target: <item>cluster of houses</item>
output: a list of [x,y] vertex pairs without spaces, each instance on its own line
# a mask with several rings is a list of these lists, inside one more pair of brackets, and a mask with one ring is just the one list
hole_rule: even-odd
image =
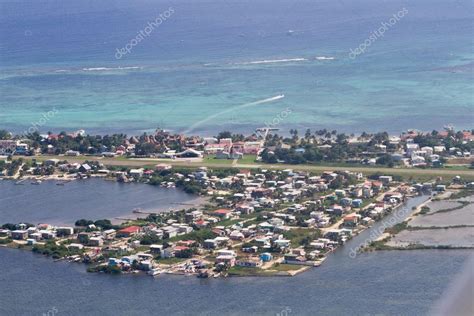
[[[369,218],[360,219],[360,214],[353,213],[362,208],[364,201],[380,193],[392,180],[388,177],[381,177],[376,181],[365,181],[361,174],[346,172],[326,172],[318,176],[292,170],[274,171],[263,170],[258,173],[242,170],[236,174],[225,177],[208,176],[208,170],[203,167],[187,175],[175,174],[177,180],[185,177],[195,181],[207,189],[209,195],[219,207],[213,210],[190,209],[179,219],[169,214],[162,217],[160,222],[151,222],[145,225],[134,225],[104,230],[91,224],[87,227],[56,227],[45,224],[29,227],[25,224],[19,224],[15,230],[1,229],[0,238],[7,238],[33,246],[51,240],[62,242],[67,240],[66,247],[73,253],[81,252],[87,253],[89,258],[106,254],[106,264],[127,271],[131,269],[152,270],[158,266],[155,260],[173,258],[198,259],[200,267],[203,263],[219,266],[261,267],[277,260],[288,263],[311,264],[350,236],[350,231],[361,223],[369,224]],[[340,228],[329,231],[319,238],[309,240],[305,247],[291,242],[292,230],[304,227],[307,232],[326,228],[343,218]],[[341,189],[331,190],[332,182],[354,178],[357,184],[345,186]],[[207,231],[206,239],[198,240],[186,237],[199,230]],[[84,165],[68,165],[69,169],[89,171]],[[384,209],[384,205],[377,204],[373,209],[374,215],[379,214],[378,208]],[[152,244],[141,244],[144,239],[152,240]],[[185,268],[195,271],[196,265]],[[46,163],[59,164],[57,160]]]
[[[96,258],[102,266],[123,271],[145,270],[153,272],[163,268],[163,262],[173,263],[171,270],[181,273],[197,273],[210,267],[217,269],[228,269],[234,266],[267,269],[278,263],[318,266],[327,254],[403,202],[406,196],[414,194],[418,191],[445,190],[444,185],[433,183],[406,185],[395,182],[391,176],[378,176],[375,180],[366,178],[360,173],[345,171],[328,171],[318,175],[290,169],[282,170],[243,170],[227,175],[216,176],[204,166],[185,174],[169,171],[171,176],[167,181],[192,181],[202,187],[209,197],[214,208],[194,208],[177,212],[163,213],[135,224],[124,224],[113,229],[102,229],[92,224],[86,227],[58,227],[42,224],[35,226],[20,224],[14,229],[0,229],[0,238],[8,238],[16,242],[33,246],[43,244],[49,240],[64,244],[73,253],[81,253],[89,258]],[[101,171],[101,165],[73,164],[63,164],[59,161],[52,160],[44,162],[62,168],[87,173],[93,168]],[[161,163],[153,170],[136,169],[126,172],[127,176],[140,178],[172,168]]]
[[[364,201],[372,198],[383,192],[393,182],[390,176],[382,176],[376,181],[365,181],[361,174],[346,172],[337,173],[326,172],[319,176],[312,176],[304,172],[293,172],[292,170],[272,171],[263,170],[257,174],[244,170],[235,175],[221,178],[207,176],[206,169],[202,168],[190,176],[197,179],[208,188],[209,192],[222,207],[211,211],[192,210],[185,213],[184,221],[197,229],[208,229],[214,234],[213,238],[206,239],[199,246],[203,252],[218,251],[214,263],[230,266],[260,267],[267,262],[277,259],[287,263],[314,265],[316,260],[344,242],[353,235],[353,229],[363,225],[370,225],[390,208],[403,200],[403,194],[389,194],[390,198],[376,203],[371,203],[364,207]],[[325,235],[318,239],[311,240],[305,250],[300,244],[295,245],[284,235],[290,235],[292,230],[303,227],[309,231],[328,228],[341,218],[340,227],[327,231]],[[357,184],[347,186],[343,189],[330,190],[331,183],[341,177],[345,179],[352,177],[358,180]],[[168,249],[166,257],[177,251],[173,246],[160,251]],[[230,190],[236,184],[240,184],[240,190]],[[321,193],[318,198],[314,199],[314,193]],[[180,251],[184,245],[176,244]],[[257,220],[259,214],[266,214]],[[229,252],[220,251],[231,248]]]
[[245,141],[233,142],[231,138],[224,138],[220,139],[212,138],[204,138],[204,153],[208,155],[215,155],[215,159],[241,159],[245,155],[258,155],[262,149],[262,142],[257,140],[251,141]]
[[29,150],[29,146],[25,143],[20,140],[0,140],[0,156],[5,156],[15,154],[19,155],[23,155],[27,154]]
[[47,224],[40,224],[36,226],[30,226],[23,223],[19,223],[16,230],[10,230],[5,228],[0,230],[0,237],[5,238],[10,238],[14,240],[22,241],[26,241],[27,245],[33,245],[40,241],[56,239],[56,238],[63,237],[72,236],[74,233],[74,227],[53,227]]
[[[0,155],[51,154],[61,153],[72,157],[84,154],[90,154],[109,157],[122,156],[134,157],[138,155],[172,159],[201,159],[206,156],[218,159],[240,159],[247,155],[253,155],[260,159],[259,155],[265,150],[265,140],[254,135],[249,136],[240,141],[234,141],[230,138],[187,136],[158,129],[153,134],[136,137],[123,138],[120,144],[106,146],[102,144],[99,148],[91,147],[82,149],[82,152],[70,149],[63,152],[59,151],[54,145],[63,137],[74,137],[86,135],[83,130],[68,134],[53,134],[41,135],[47,148],[30,148],[28,139],[20,140],[0,140]],[[453,130],[440,131],[437,135],[436,145],[429,146],[417,143],[418,136],[426,135],[413,129],[398,136],[390,136],[387,141],[374,143],[372,136],[362,137],[363,136],[347,138],[349,144],[367,146],[366,151],[356,157],[347,157],[347,162],[359,162],[370,165],[375,165],[382,156],[389,155],[394,163],[412,167],[441,167],[446,159],[464,157],[471,158],[472,151],[449,145],[446,140],[453,137]],[[337,141],[336,136],[328,138],[313,138],[308,141],[324,152],[329,151]],[[474,142],[474,136],[471,131],[463,131],[461,142],[466,143]],[[277,147],[288,149],[295,145],[286,143],[280,139],[280,143],[266,148],[272,150]],[[143,152],[136,150],[138,145],[141,149],[145,143],[154,150]],[[296,152],[305,153],[304,146],[295,149]],[[300,138],[296,143],[296,146],[304,139]]]
[[[213,155],[218,159],[241,159],[245,154],[256,155],[262,150],[262,142],[255,137],[249,137],[244,141],[233,142],[231,138],[223,138],[188,136],[177,134],[172,134],[163,130],[157,130],[154,134],[141,136],[140,138],[133,136],[129,138],[124,138],[121,144],[117,145],[109,146],[102,145],[98,148],[91,147],[85,148],[83,152],[76,150],[69,149],[62,153],[67,157],[73,157],[85,154],[93,154],[108,157],[124,156],[136,156],[136,146],[140,144],[149,144],[153,145],[154,149],[150,155],[161,158],[201,158],[205,155]],[[25,141],[17,140],[0,140],[0,155],[8,155],[12,154],[23,155],[30,153],[30,149],[25,138]],[[43,143],[47,143],[46,148],[43,153],[53,155],[59,153],[57,148],[54,144],[63,137],[71,137],[84,136],[85,132],[83,130],[72,133],[66,134],[53,134],[41,135]],[[31,154],[41,154],[41,148],[32,148]]]
[[[349,146],[356,146],[364,148],[364,151],[359,153],[355,156],[345,158],[345,162],[372,165],[380,163],[379,159],[384,158],[388,155],[393,163],[408,167],[442,167],[445,161],[450,159],[465,158],[471,158],[473,154],[473,147],[474,135],[471,131],[464,131],[456,133],[451,129],[447,129],[438,133],[434,136],[415,130],[409,130],[403,133],[399,136],[387,136],[386,140],[375,139],[373,135],[350,136],[346,140]],[[335,135],[328,135],[331,137],[326,136],[314,137],[304,140],[325,153],[330,152],[339,141]],[[292,144],[283,142],[266,148],[273,152],[276,148],[289,149],[296,146],[295,153],[305,153],[306,149],[301,144],[302,138]],[[430,142],[425,142],[426,138],[430,138]],[[459,144],[466,145],[469,146],[460,146]],[[451,144],[458,144],[457,147]]]
[[[416,167],[425,167],[429,166],[436,167],[442,167],[444,159],[455,158],[470,158],[473,153],[470,151],[463,150],[457,147],[449,147],[444,144],[443,140],[449,137],[449,130],[442,131],[437,134],[439,141],[438,145],[424,146],[417,142],[417,136],[423,135],[423,133],[413,130],[409,130],[408,132],[402,134],[401,137],[390,137],[390,144],[395,145],[397,149],[396,151],[391,153],[391,156],[395,162],[400,162],[402,165]],[[469,131],[463,131],[462,143],[469,143],[474,141],[474,135]],[[386,145],[379,145],[382,151],[386,151]]]

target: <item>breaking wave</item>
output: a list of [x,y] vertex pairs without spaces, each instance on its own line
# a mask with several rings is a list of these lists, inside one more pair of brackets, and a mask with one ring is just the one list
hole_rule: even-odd
[[142,67],[136,66],[131,66],[127,67],[111,67],[113,68],[105,67],[98,67],[84,68],[81,70],[86,71],[108,71],[125,70],[129,70],[142,69]]
[[299,62],[306,61],[309,59],[303,58],[289,58],[287,59],[282,59],[264,60],[252,61],[248,62],[234,63],[234,65],[248,65],[263,64],[280,63],[295,62]]

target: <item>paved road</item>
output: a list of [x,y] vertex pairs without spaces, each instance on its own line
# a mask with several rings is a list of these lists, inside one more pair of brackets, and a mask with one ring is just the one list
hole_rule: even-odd
[[99,161],[105,165],[112,166],[121,166],[140,167],[154,165],[160,163],[166,163],[178,167],[197,167],[225,168],[253,169],[257,168],[281,170],[288,169],[319,172],[326,171],[342,171],[346,170],[356,172],[361,172],[366,174],[381,173],[393,175],[408,176],[422,176],[433,177],[442,176],[451,178],[457,175],[474,179],[474,170],[464,169],[465,170],[443,169],[429,169],[407,168],[368,167],[351,167],[313,165],[263,164],[254,163],[250,164],[237,164],[215,163],[207,161],[185,161],[158,159],[123,159],[87,156],[87,157],[48,156],[38,156],[36,157],[25,157],[28,159],[36,159],[40,161],[54,158],[71,162],[76,162],[81,163],[86,160],[93,161]]

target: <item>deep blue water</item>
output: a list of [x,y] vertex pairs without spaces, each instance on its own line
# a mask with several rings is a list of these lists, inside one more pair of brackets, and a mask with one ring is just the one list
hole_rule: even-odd
[[[55,109],[59,112],[38,127],[41,132],[83,128],[90,132],[125,131],[135,133],[160,127],[180,131],[195,124],[192,132],[213,133],[224,128],[248,132],[273,120],[282,111],[290,107],[292,113],[278,125],[283,129],[291,127],[336,128],[351,132],[383,130],[398,132],[407,128],[430,130],[451,122],[458,128],[472,128],[473,2],[460,0],[379,1],[375,0],[304,0],[300,1],[200,0],[113,0],[91,1],[55,0],[0,0],[0,95],[0,127],[20,132],[38,122],[42,114]],[[123,47],[151,22],[171,7],[175,12],[120,60],[115,58],[116,49]],[[349,54],[385,22],[404,8],[407,13],[362,53],[352,60]],[[246,107],[240,105],[273,97],[285,93],[285,99]],[[231,107],[235,109],[201,124],[196,123]],[[248,63],[258,61],[297,59],[293,61],[269,63]],[[322,61],[314,57],[332,57]]]

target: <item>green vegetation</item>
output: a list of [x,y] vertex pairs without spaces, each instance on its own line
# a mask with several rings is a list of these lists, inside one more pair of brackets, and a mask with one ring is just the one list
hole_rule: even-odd
[[[428,214],[425,215],[433,215],[439,213],[449,212],[461,209],[463,208],[467,205],[472,204],[472,203],[465,201],[459,201],[457,202],[461,204],[460,205],[452,208],[445,209],[439,210],[435,212]],[[423,214],[425,214],[424,212]],[[421,215],[421,212],[420,213]]]
[[430,208],[426,206],[423,206],[418,214],[422,214],[420,215],[426,214],[430,212]]
[[47,256],[51,256],[52,258],[57,259],[76,254],[80,254],[82,252],[76,252],[69,250],[63,245],[58,245],[55,241],[49,240],[51,241],[47,241],[44,245],[38,244],[34,245],[32,249],[33,252],[42,254]]
[[[232,165],[234,161],[233,159],[217,159],[216,160],[215,155],[210,155],[203,158],[203,162],[226,165]],[[244,155],[244,156],[236,162],[239,164],[251,164],[255,162],[256,160],[256,155]]]
[[0,140],[7,140],[11,139],[12,135],[11,133],[6,130],[2,129],[0,131]]
[[107,219],[103,219],[94,221],[91,220],[81,219],[75,222],[75,226],[84,227],[86,227],[90,225],[94,225],[104,230],[113,229],[117,229],[120,227],[116,225],[112,225],[111,221]]
[[10,164],[6,164],[5,163],[4,168],[6,168],[6,175],[12,177],[10,176],[14,176],[18,171],[19,173],[20,168],[24,161],[21,157],[20,159],[18,159],[12,160]]
[[386,228],[385,231],[387,233],[394,235],[408,228],[408,223],[407,221],[403,221],[403,222],[395,224],[393,227]]
[[[17,224],[7,223],[1,226],[2,229],[15,230],[19,228],[19,226]],[[30,223],[24,223],[28,229],[30,227],[34,227],[36,226]]]
[[440,250],[447,249],[472,249],[472,247],[461,247],[445,245],[430,246],[419,244],[410,244],[407,246],[389,246],[384,243],[387,241],[373,241],[369,246],[367,250],[367,251],[374,250],[415,250],[436,249]]
[[[276,134],[269,136],[266,143],[267,146],[275,146],[275,150],[264,150],[261,156],[263,162],[272,163],[282,162],[292,164],[317,163],[336,163],[345,162],[348,160],[362,161],[362,153],[368,151],[377,152],[376,145],[383,145],[392,151],[397,148],[389,142],[389,136],[386,132],[370,135],[365,133],[360,137],[366,141],[353,144],[349,143],[349,136],[343,133],[338,134],[336,130],[330,131],[323,129],[312,134],[310,130],[306,131],[304,138],[298,137],[298,132],[295,130],[290,130],[291,138],[284,138]],[[378,158],[377,163],[383,165],[393,167],[395,163],[390,155],[384,154]]]
[[167,241],[172,242],[174,242],[182,240],[193,240],[197,242],[203,244],[204,240],[214,238],[215,236],[210,229],[198,229],[200,230],[195,230],[191,233],[178,236],[172,238]]
[[160,264],[169,265],[176,264],[187,260],[187,258],[183,258],[173,257],[172,258],[168,258],[158,259],[158,263]]
[[102,272],[112,274],[121,274],[122,272],[120,268],[121,267],[116,266],[102,265],[92,265],[87,268],[87,272],[91,273]]
[[162,243],[162,239],[159,237],[155,235],[147,235],[149,234],[142,236],[140,239],[140,244],[143,245],[147,245],[158,244]]
[[428,230],[439,229],[439,230],[443,229],[462,228],[470,227],[474,227],[473,225],[467,225],[462,224],[458,225],[442,226],[409,226],[408,225],[407,230],[411,231],[422,230]]
[[30,134],[24,135],[28,140],[32,149],[38,149],[43,153],[48,153],[48,145],[54,146],[55,150],[55,154],[63,154],[69,150],[79,151],[80,153],[87,154],[96,154],[102,152],[103,145],[108,148],[113,146],[115,147],[121,145],[126,139],[126,134],[117,134],[101,136],[102,135],[88,135],[84,136],[78,135],[74,137],[64,132],[59,133],[56,137],[52,137],[47,140],[43,140],[38,131]]
[[13,240],[10,238],[1,238],[0,241],[0,245],[6,245],[12,242]]
[[268,269],[264,269],[253,267],[246,267],[236,266],[232,267],[228,270],[228,274],[234,276],[269,276],[284,275],[288,275],[287,272],[291,271],[295,271],[304,268],[304,266],[299,265],[275,263],[272,267]]
[[319,229],[315,230],[311,229],[298,228],[296,229],[291,229],[290,231],[286,232],[283,233],[284,238],[290,240],[291,243],[294,247],[299,246],[308,246],[311,241],[317,238],[321,237],[321,232]]
[[269,270],[284,271],[293,271],[302,269],[304,266],[292,264],[288,264],[276,263],[271,267],[270,266]]
[[384,238],[386,239],[376,241],[372,241],[364,250],[366,251],[377,250],[390,250],[394,249],[393,247],[386,245],[386,242],[388,242],[390,238]]
[[228,273],[229,275],[234,276],[260,276],[271,275],[271,273],[267,271],[260,268],[251,267],[247,267],[236,266],[229,268]]
[[463,198],[468,197],[474,195],[474,190],[472,189],[464,189],[452,194],[449,198],[450,200],[454,200]]

